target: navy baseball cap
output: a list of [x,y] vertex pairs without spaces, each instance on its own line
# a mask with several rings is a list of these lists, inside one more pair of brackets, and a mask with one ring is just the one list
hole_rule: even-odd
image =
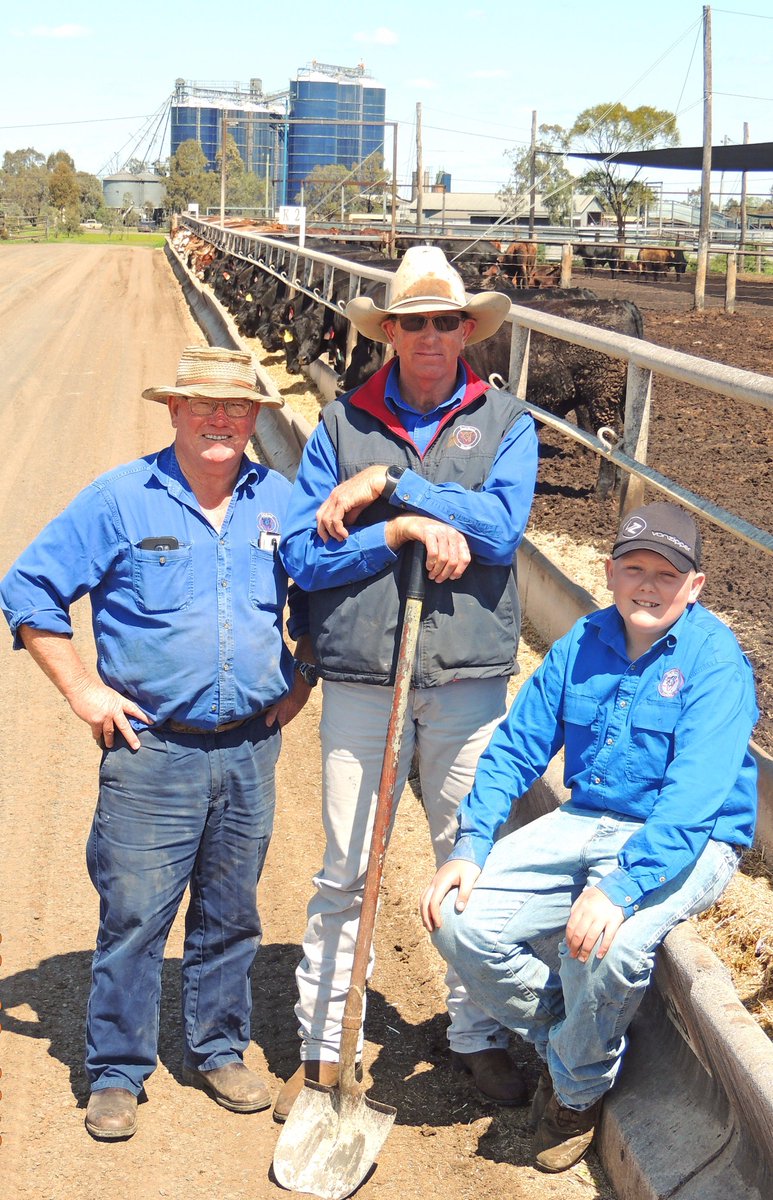
[[667,502],[655,502],[633,510],[623,520],[618,531],[612,552],[612,558],[616,559],[632,551],[641,549],[654,551],[668,560],[678,571],[685,573],[691,570],[700,571],[701,547],[700,532],[691,514],[674,504]]

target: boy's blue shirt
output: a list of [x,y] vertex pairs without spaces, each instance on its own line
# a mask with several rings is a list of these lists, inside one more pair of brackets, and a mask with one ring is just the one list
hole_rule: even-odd
[[747,745],[758,715],[751,665],[727,626],[696,602],[689,606],[668,632],[633,664],[626,651],[624,622],[614,605],[582,619],[552,647],[540,668],[523,686],[479,762],[472,791],[459,808],[457,841],[451,856],[484,865],[497,829],[509,816],[513,799],[521,796],[544,771],[556,752],[565,747],[565,783],[571,790],[573,808],[597,814],[605,811],[643,822],[618,855],[618,868],[600,882],[600,889],[629,916],[647,894],[691,867],[710,838],[744,847],[752,844],[757,804],[756,765]]

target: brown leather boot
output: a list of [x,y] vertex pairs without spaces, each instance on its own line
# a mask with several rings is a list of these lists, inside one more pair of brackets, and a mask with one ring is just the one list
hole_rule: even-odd
[[478,1052],[466,1053],[452,1051],[452,1064],[455,1070],[463,1071],[471,1076],[476,1087],[485,1097],[503,1106],[517,1106],[527,1103],[527,1090],[525,1082],[505,1048],[489,1048]]
[[89,1100],[85,1120],[86,1129],[94,1137],[100,1140],[108,1140],[129,1139],[137,1130],[137,1097],[125,1088],[109,1087],[103,1089],[92,1091]]
[[535,1163],[542,1170],[554,1173],[566,1170],[575,1165],[582,1159],[592,1142],[604,1099],[599,1099],[588,1109],[580,1111],[563,1106],[553,1092],[548,1100],[534,1138]]
[[221,1067],[206,1071],[183,1067],[183,1077],[186,1082],[202,1089],[209,1093],[219,1105],[231,1111],[243,1113],[253,1113],[269,1107],[271,1102],[268,1089],[258,1076],[239,1060],[234,1060]]
[[[339,1063],[310,1060],[303,1063],[285,1083],[280,1091],[273,1109],[273,1119],[279,1123],[285,1122],[295,1101],[303,1088],[307,1079],[331,1087],[337,1086],[339,1079]],[[356,1064],[355,1075],[358,1082],[362,1080],[362,1064]]]
[[532,1100],[530,1119],[530,1129],[536,1130],[549,1100],[553,1093],[553,1085],[547,1064],[543,1063],[534,1096]]

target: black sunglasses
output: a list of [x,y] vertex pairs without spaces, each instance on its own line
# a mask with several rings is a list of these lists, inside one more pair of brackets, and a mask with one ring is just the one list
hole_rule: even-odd
[[431,317],[421,314],[400,315],[396,318],[401,329],[407,332],[418,332],[424,329],[429,321],[437,331],[443,333],[456,330],[462,322],[468,319],[467,314],[463,313],[447,313]]

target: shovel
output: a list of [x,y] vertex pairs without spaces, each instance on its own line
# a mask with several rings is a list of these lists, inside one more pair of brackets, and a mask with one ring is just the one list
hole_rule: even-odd
[[279,1184],[292,1191],[310,1193],[326,1200],[344,1200],[363,1182],[387,1137],[396,1116],[396,1108],[369,1099],[355,1077],[355,1060],[359,1034],[362,1026],[366,977],[386,848],[386,841],[393,809],[395,785],[421,614],[424,586],[423,544],[414,542],[401,629],[396,674],[350,982],[342,1023],[338,1086],[331,1088],[308,1080],[291,1109],[276,1145],[273,1162],[274,1174]]

